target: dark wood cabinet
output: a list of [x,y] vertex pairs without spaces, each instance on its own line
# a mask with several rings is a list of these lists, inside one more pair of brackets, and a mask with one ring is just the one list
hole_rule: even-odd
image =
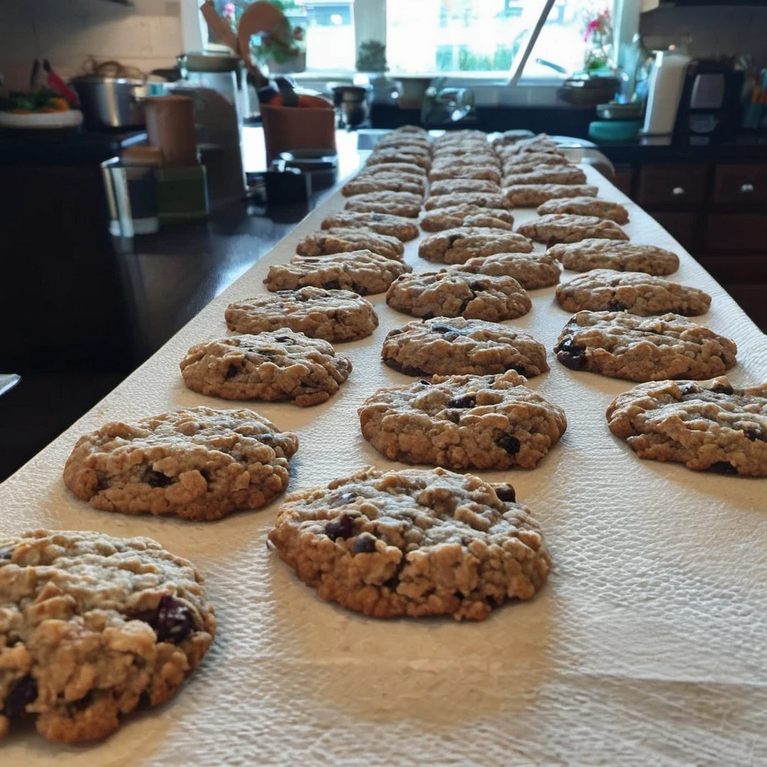
[[636,201],[644,207],[667,204],[689,206],[702,204],[705,199],[709,168],[708,164],[694,163],[682,163],[670,165],[647,165],[642,167],[639,173]]
[[637,163],[632,167],[618,166],[616,184],[651,215],[720,282],[759,326],[767,333],[767,162],[702,162],[671,161],[664,163]]

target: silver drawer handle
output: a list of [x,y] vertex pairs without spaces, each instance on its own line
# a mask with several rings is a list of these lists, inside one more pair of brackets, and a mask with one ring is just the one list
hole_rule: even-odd
[[686,193],[685,189],[679,186],[672,188],[672,195],[676,197],[680,197],[685,195]]
[[755,190],[754,185],[750,183],[745,183],[740,186],[739,192],[742,194],[752,194]]

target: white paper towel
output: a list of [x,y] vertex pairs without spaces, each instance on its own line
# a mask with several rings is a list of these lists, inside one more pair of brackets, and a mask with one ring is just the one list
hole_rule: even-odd
[[[535,470],[484,474],[492,481],[510,480],[542,525],[555,561],[550,583],[534,601],[504,606],[481,623],[457,623],[451,619],[381,621],[321,601],[265,545],[280,502],[210,524],[97,512],[71,495],[61,481],[62,467],[77,437],[111,419],[131,420],[183,406],[243,407],[185,390],[177,364],[191,344],[226,333],[222,312],[230,301],[264,292],[261,282],[270,264],[288,260],[297,241],[345,202],[338,193],[191,322],[107,398],[0,487],[3,532],[17,533],[35,527],[100,530],[114,535],[148,535],[203,569],[220,630],[204,663],[170,704],[129,718],[114,737],[84,749],[47,744],[32,731],[13,734],[0,748],[0,765],[251,765],[536,764],[739,765],[767,763],[767,481],[694,473],[679,465],[641,460],[608,430],[603,411],[615,395],[632,387],[630,382],[570,371],[557,362],[550,351],[569,314],[557,306],[552,288],[532,292],[533,311],[511,324],[527,329],[549,349],[550,373],[530,380],[530,386],[566,410],[570,427],[560,442]],[[412,319],[387,307],[382,296],[373,297],[382,323],[372,337],[337,348],[353,358],[354,372],[338,394],[321,406],[304,410],[288,404],[251,404],[281,428],[297,430],[302,444],[292,464],[291,491],[327,482],[369,463],[389,469],[403,466],[383,459],[360,435],[355,408],[378,387],[411,381],[380,363],[380,346],[387,331]],[[738,341],[740,362],[729,374],[736,385],[767,380],[767,339],[717,284],[655,222],[590,168],[586,172],[604,197],[624,202],[632,215],[627,230],[633,241],[667,247],[683,255],[681,270],[671,278],[706,289],[713,297],[711,313],[695,319]],[[416,242],[407,244],[407,259],[420,272],[435,266],[418,260]],[[518,224],[535,217],[534,210],[516,210]]]

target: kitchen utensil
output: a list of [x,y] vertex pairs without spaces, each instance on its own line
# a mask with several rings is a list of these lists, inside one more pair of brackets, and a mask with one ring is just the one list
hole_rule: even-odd
[[690,61],[688,56],[669,51],[658,51],[656,55],[654,65],[650,75],[648,103],[642,133],[654,137],[655,141],[670,144],[674,128],[686,71]]
[[288,27],[287,21],[281,10],[267,0],[258,0],[249,5],[245,10],[239,20],[237,34],[237,51],[242,58],[248,68],[255,76],[258,88],[266,84],[266,79],[252,59],[250,48],[251,37],[261,32],[267,32],[276,37],[287,35]]
[[215,37],[217,42],[227,46],[234,52],[238,52],[238,38],[232,30],[228,22],[219,15],[212,0],[206,0],[200,8],[200,11],[209,29]]
[[144,108],[141,100],[146,94],[146,87],[144,81],[130,78],[108,76],[96,74],[73,78],[71,84],[78,96],[86,124],[89,128],[118,127],[139,127],[145,124]]
[[0,396],[15,387],[22,378],[17,374],[0,374]]
[[62,78],[54,71],[48,59],[44,59],[43,63],[43,67],[47,74],[47,83],[49,88],[68,101],[71,106],[79,106],[79,100],[76,92],[66,84]]
[[194,118],[194,102],[192,98],[179,95],[160,96],[145,99],[147,131],[150,144],[160,147],[163,155],[163,164],[167,167],[183,167],[192,166],[197,163],[197,143]]

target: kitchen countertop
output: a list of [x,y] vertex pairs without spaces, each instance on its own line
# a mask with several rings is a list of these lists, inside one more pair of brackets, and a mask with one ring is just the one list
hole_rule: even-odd
[[[270,264],[287,261],[300,237],[317,228],[323,216],[344,204],[336,193],[265,257],[208,306],[115,391],[0,488],[4,532],[12,534],[37,526],[153,537],[174,552],[192,559],[204,572],[219,626],[211,653],[169,704],[127,719],[123,727],[105,742],[77,748],[48,744],[28,729],[6,740],[3,753],[9,763],[114,765],[327,764],[619,764],[708,765],[763,763],[767,758],[767,626],[765,481],[691,472],[682,466],[642,460],[608,432],[603,413],[609,401],[632,383],[569,370],[551,358],[552,371],[530,380],[530,386],[568,412],[568,432],[535,470],[482,473],[491,481],[511,481],[542,526],[555,561],[549,584],[534,601],[502,606],[485,622],[460,624],[450,619],[380,621],[323,602],[265,546],[279,503],[207,524],[96,511],[70,494],[60,481],[63,463],[79,435],[111,419],[133,419],[183,406],[238,407],[242,405],[196,394],[182,385],[177,363],[192,343],[224,333],[223,310],[231,300],[265,291],[261,281]],[[371,297],[382,322],[372,337],[338,346],[355,364],[349,380],[329,402],[306,410],[284,403],[247,403],[284,429],[297,430],[302,444],[292,463],[290,490],[300,490],[339,477],[368,463],[385,469],[403,466],[384,459],[360,437],[355,410],[376,388],[413,380],[380,364],[380,345],[387,331],[412,319],[387,307],[381,295]],[[591,168],[585,170],[602,195],[628,205],[631,238],[681,252],[680,280],[713,294],[712,311],[696,320],[736,339],[740,364],[729,373],[735,385],[767,380],[767,341],[731,299],[667,233]],[[533,311],[512,323],[534,335],[550,350],[569,315],[554,302],[554,287],[531,292]],[[406,259],[419,272],[433,268],[417,257],[417,241],[406,246]],[[534,218],[533,210],[516,210],[517,223]]]

